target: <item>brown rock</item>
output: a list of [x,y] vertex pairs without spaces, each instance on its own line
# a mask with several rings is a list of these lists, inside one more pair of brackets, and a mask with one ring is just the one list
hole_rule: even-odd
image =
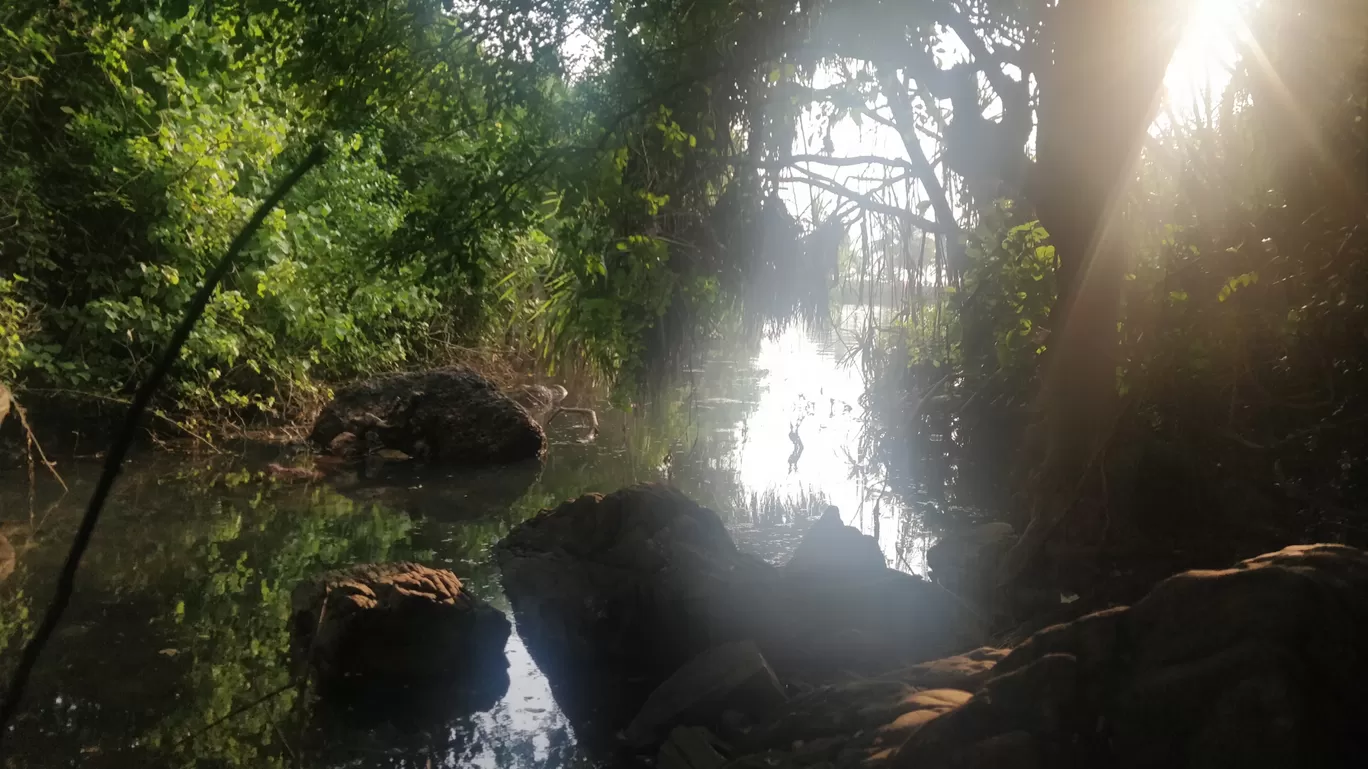
[[348,431],[343,431],[334,436],[328,443],[327,450],[331,455],[347,459],[357,459],[365,454],[363,442],[355,433]]
[[883,678],[901,681],[912,686],[935,689],[946,688],[974,691],[988,678],[992,675],[998,662],[1009,654],[1010,650],[982,647],[964,654],[948,657],[919,664],[887,674]]
[[1368,553],[1334,544],[1292,547],[1244,562],[1230,570],[1186,572],[1164,581],[1133,607],[1113,609],[1041,631],[1000,662],[974,699],[917,729],[892,762],[907,769],[986,766],[1115,767],[1150,769],[1165,767],[1351,767],[1368,765],[1368,708],[1360,692],[1368,674]]
[[504,615],[465,591],[459,579],[449,571],[403,562],[386,564],[365,564],[325,574],[296,587],[291,599],[293,640],[296,653],[306,656],[325,682],[346,679],[402,684],[457,680],[494,667],[501,671],[508,667],[503,650],[512,628]]
[[285,482],[312,482],[321,480],[326,476],[323,472],[315,468],[310,468],[290,466],[284,466],[277,463],[269,463],[265,468],[265,473],[268,477]]

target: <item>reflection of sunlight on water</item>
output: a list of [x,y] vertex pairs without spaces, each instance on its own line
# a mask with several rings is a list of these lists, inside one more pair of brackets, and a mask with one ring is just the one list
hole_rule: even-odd
[[[492,710],[477,714],[472,719],[475,739],[470,754],[462,757],[458,765],[502,769],[511,766],[555,766],[561,762],[553,760],[552,751],[553,745],[563,750],[574,743],[573,731],[568,721],[555,702],[548,682],[532,658],[518,632],[514,620],[514,628],[505,650],[509,665],[510,687],[508,693]],[[499,747],[513,748],[517,756],[500,755]]]
[[[773,494],[781,499],[800,499],[819,495],[838,507],[845,522],[877,537],[890,565],[907,571],[925,572],[924,555],[899,544],[904,525],[911,524],[893,494],[886,493],[879,477],[859,454],[864,410],[860,402],[865,388],[856,357],[841,365],[847,349],[840,337],[848,337],[864,324],[864,310],[845,306],[837,332],[810,331],[795,323],[777,338],[764,340],[755,364],[760,374],[758,403],[749,418],[733,428],[738,436],[735,463],[739,483],[751,494]],[[796,447],[789,436],[793,429],[804,447],[793,465],[789,464]]]

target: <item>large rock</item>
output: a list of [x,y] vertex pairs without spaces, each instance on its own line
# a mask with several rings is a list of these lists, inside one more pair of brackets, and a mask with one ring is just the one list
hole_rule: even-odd
[[1118,767],[1129,769],[1172,767],[1354,767],[1368,765],[1368,702],[1362,692],[1368,677],[1368,553],[1334,544],[1292,547],[1243,562],[1230,570],[1184,572],[1161,583],[1133,607],[1109,610],[1039,632],[1001,661],[973,699],[918,729],[896,756],[895,767]]
[[508,684],[504,649],[512,628],[504,615],[464,590],[459,579],[449,571],[402,562],[360,565],[325,574],[298,586],[292,594],[292,641],[297,656],[305,656],[325,687],[372,691],[435,687],[446,691],[462,690],[481,703],[494,700]]
[[359,451],[358,440],[371,450],[382,447],[420,458],[447,463],[472,465],[509,463],[541,456],[547,446],[543,430],[527,411],[478,374],[462,367],[421,372],[397,374],[372,379],[341,389],[316,420],[310,440],[324,450]]
[[519,630],[553,682],[604,670],[615,684],[581,681],[575,688],[612,688],[631,700],[620,711],[629,716],[651,689],[707,648],[751,639],[783,680],[817,681],[842,670],[870,674],[946,655],[978,645],[977,630],[953,596],[919,578],[884,568],[777,568],[737,549],[717,515],[669,487],[649,485],[623,489],[606,496],[586,495],[517,526],[496,548],[506,591],[517,615]]
[[738,551],[717,515],[677,491],[657,484],[627,488],[609,495],[587,495],[544,512],[514,528],[495,548],[505,588],[529,644],[580,665],[605,665],[657,683],[704,650],[731,641],[752,638],[764,630],[764,617],[752,613],[762,595],[771,594],[778,573],[761,559]]

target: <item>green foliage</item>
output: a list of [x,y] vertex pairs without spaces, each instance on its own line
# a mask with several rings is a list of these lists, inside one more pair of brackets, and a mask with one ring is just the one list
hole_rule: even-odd
[[[1264,3],[1250,21],[1264,54],[1238,63],[1228,89],[1192,114],[1167,113],[1151,130],[1136,174],[1122,192],[1109,239],[1118,245],[1094,258],[1127,260],[1118,296],[1092,299],[1119,302],[1117,345],[1088,352],[1116,358],[1116,389],[1125,410],[1111,431],[1109,481],[1117,504],[1142,508],[1155,501],[1140,458],[1168,457],[1192,479],[1179,490],[1194,504],[1192,520],[1228,512],[1230,522],[1242,520],[1246,500],[1259,494],[1277,504],[1319,507],[1332,519],[1368,500],[1360,422],[1367,417],[1365,343],[1368,338],[1367,230],[1363,225],[1363,179],[1368,171],[1368,7],[1339,0],[1316,0],[1313,11]],[[885,404],[884,421],[902,424],[906,391],[921,392],[943,377],[959,444],[971,447],[982,433],[998,446],[1031,445],[1021,429],[1003,432],[1012,420],[1027,414],[1049,364],[1050,335],[1057,331],[1055,255],[1025,200],[974,207],[963,268],[919,306],[907,308],[880,350],[886,388],[899,392]]]
[[17,284],[24,280],[17,276],[11,280],[0,279],[0,384],[11,380],[19,367],[25,352],[24,338],[27,334],[26,327],[28,308],[18,297]]
[[963,291],[964,299],[959,311],[966,371],[981,379],[1000,369],[1019,384],[1026,385],[1037,364],[1037,357],[1045,352],[1047,336],[1056,296],[1055,280],[1056,256],[1045,229],[1035,220],[1022,221],[1021,207],[1004,199],[982,214],[978,228],[970,237]]
[[582,356],[605,377],[640,372],[670,308],[692,319],[716,301],[718,269],[682,260],[655,222],[701,200],[681,201],[672,180],[703,153],[693,129],[664,105],[633,107],[614,120],[600,113],[609,79],[569,81],[551,42],[564,32],[565,9],[489,3],[451,13],[437,0],[356,4],[347,0],[114,5],[88,0],[27,12],[0,10],[0,163],[0,274],[18,276],[0,285],[0,321],[6,330],[0,373],[25,386],[76,390],[102,396],[126,394],[147,371],[201,279],[284,168],[320,135],[331,135],[331,160],[293,191],[216,294],[190,341],[162,407],[185,416],[294,415],[330,383],[384,370],[442,361],[446,345],[510,344],[539,351],[549,362]]

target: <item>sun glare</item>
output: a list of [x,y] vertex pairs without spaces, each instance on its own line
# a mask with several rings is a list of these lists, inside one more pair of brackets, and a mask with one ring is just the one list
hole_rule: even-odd
[[1170,101],[1175,109],[1187,110],[1206,99],[1208,93],[1214,98],[1219,97],[1229,82],[1237,56],[1237,42],[1245,33],[1245,18],[1252,0],[1194,0],[1194,7],[1164,81]]

